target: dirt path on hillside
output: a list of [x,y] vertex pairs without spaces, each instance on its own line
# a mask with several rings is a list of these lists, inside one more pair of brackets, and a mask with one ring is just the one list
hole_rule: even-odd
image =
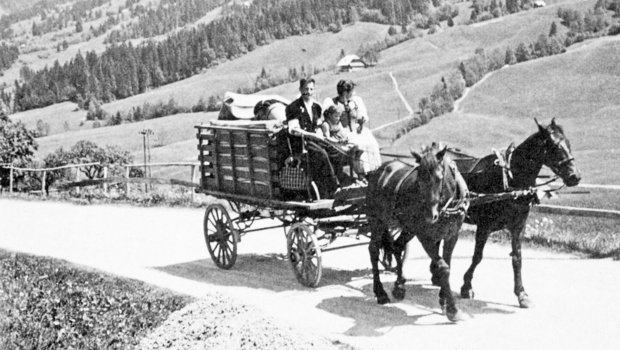
[[482,83],[495,73],[499,71],[508,67],[510,66],[508,65],[504,65],[504,66],[497,70],[489,72],[483,76],[480,80],[470,87],[466,87],[463,92],[463,94],[460,98],[455,101],[454,102],[454,111],[457,112],[462,112],[461,108],[461,104],[466,98],[471,91],[478,85]]
[[[453,325],[441,314],[437,301],[438,289],[430,285],[427,259],[416,242],[404,271],[411,281],[406,284],[407,295],[404,301],[386,306],[376,305],[372,291],[367,248],[363,246],[326,253],[323,258],[324,274],[319,288],[307,289],[297,283],[284,256],[285,242],[282,229],[252,233],[242,237],[237,263],[231,271],[219,270],[208,258],[202,235],[202,210],[186,209],[86,206],[49,202],[31,202],[0,199],[0,215],[3,224],[0,233],[0,248],[57,257],[203,298],[219,293],[257,309],[264,315],[309,334],[317,335],[348,347],[363,349],[415,348],[426,349],[620,349],[620,305],[616,302],[620,291],[620,262],[608,259],[594,260],[540,250],[524,249],[524,284],[537,306],[532,309],[519,309],[512,291],[512,273],[508,247],[489,243],[475,279],[476,300],[458,300],[460,308],[473,318],[467,322]],[[452,289],[458,290],[472,251],[472,242],[464,238],[457,246],[453,262]],[[382,277],[390,289],[394,276],[387,274]]]

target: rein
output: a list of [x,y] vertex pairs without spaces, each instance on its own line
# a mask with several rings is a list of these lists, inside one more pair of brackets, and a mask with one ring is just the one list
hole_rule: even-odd
[[[440,217],[445,217],[455,215],[461,215],[466,212],[469,206],[469,199],[468,192],[464,191],[454,206],[450,206],[456,197],[460,187],[464,185],[459,183],[457,176],[457,171],[455,162],[451,162],[449,166],[450,170],[452,170],[453,177],[456,183],[455,191],[443,207],[439,213]],[[443,179],[442,181],[442,188],[443,186]]]

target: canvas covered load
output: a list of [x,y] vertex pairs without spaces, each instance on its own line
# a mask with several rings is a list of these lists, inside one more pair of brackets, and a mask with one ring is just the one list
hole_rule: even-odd
[[247,95],[230,92],[226,92],[224,98],[221,110],[218,116],[218,120],[277,120],[282,122],[286,120],[285,113],[285,108],[291,101],[277,95]]

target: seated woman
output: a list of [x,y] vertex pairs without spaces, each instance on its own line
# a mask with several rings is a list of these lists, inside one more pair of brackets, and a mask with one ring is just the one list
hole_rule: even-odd
[[378,168],[382,163],[379,146],[371,131],[368,127],[368,115],[367,110],[363,101],[360,97],[354,94],[355,83],[349,80],[340,80],[337,85],[337,90],[338,96],[326,99],[323,105],[332,105],[341,106],[344,110],[341,119],[342,126],[349,131],[349,142],[357,147],[356,153],[354,161],[354,169],[360,179],[364,179],[369,172]]

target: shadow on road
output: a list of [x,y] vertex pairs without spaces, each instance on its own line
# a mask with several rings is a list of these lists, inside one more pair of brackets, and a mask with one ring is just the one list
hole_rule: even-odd
[[[171,275],[196,281],[225,286],[244,287],[266,289],[278,292],[292,290],[309,291],[313,290],[299,284],[294,275],[290,264],[283,254],[268,254],[264,255],[250,254],[237,255],[237,260],[233,268],[226,270],[220,269],[213,264],[210,259],[204,259],[178,264],[153,268]],[[322,279],[319,286],[336,285],[343,285],[351,281],[352,279],[370,275],[370,270],[338,270],[323,267]]]
[[[422,326],[453,325],[442,313],[438,302],[439,288],[426,284],[409,282],[405,285],[406,291],[405,299],[397,303],[382,305],[377,304],[372,289],[372,283],[364,285],[360,290],[364,293],[366,297],[342,297],[326,299],[317,305],[318,308],[337,315],[355,320],[355,324],[344,334],[351,336],[384,336],[382,329],[410,325]],[[476,300],[467,300],[456,298],[460,310],[473,317],[482,314],[512,314],[517,307],[506,307],[506,305]],[[387,292],[391,291],[394,283],[383,283]]]
[[[352,336],[383,336],[385,328],[409,325],[423,326],[430,325],[453,325],[442,313],[438,302],[439,288],[431,285],[426,281],[408,281],[406,285],[406,298],[400,302],[386,305],[378,305],[372,290],[372,275],[370,269],[352,270],[342,270],[323,268],[323,274],[319,287],[335,285],[344,286],[356,291],[355,296],[347,295],[325,298],[315,307],[330,313],[354,320],[354,324],[345,334]],[[297,291],[314,292],[314,289],[304,287],[297,281],[285,256],[281,254],[246,254],[238,256],[235,266],[229,270],[218,269],[209,258],[178,264],[153,268],[168,274],[187,279],[222,286],[264,289],[276,292]],[[457,298],[458,307],[467,314],[473,317],[482,314],[511,314],[515,312],[516,306],[483,301]],[[389,292],[393,287],[393,281],[384,281],[384,288]],[[383,272],[388,275],[394,274]]]

